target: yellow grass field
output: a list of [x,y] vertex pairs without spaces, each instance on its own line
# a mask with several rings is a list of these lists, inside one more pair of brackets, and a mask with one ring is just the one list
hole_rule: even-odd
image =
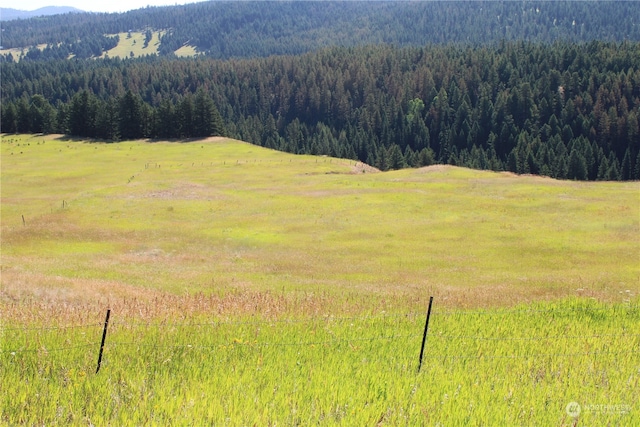
[[[160,43],[160,38],[165,32],[153,30],[152,34],[152,38],[147,47],[144,46],[145,33],[140,31],[124,32],[117,34],[120,39],[117,46],[103,53],[101,57],[120,58],[122,59],[150,55],[154,55],[158,53],[158,47]],[[20,48],[4,49],[0,50],[0,55],[12,54],[14,61],[19,62],[23,55],[30,48],[26,47]],[[195,56],[197,53],[194,47],[186,45],[176,51],[175,54],[180,57],[188,57]],[[42,51],[48,44],[41,44],[36,47]],[[114,36],[116,34],[112,34],[108,36]]]
[[[640,425],[640,300],[640,182],[576,182],[442,166],[382,173],[352,160],[286,154],[222,137],[185,142],[91,142],[59,136],[3,135],[0,145],[0,375],[5,393],[0,393],[0,425],[309,425],[338,426],[371,425]],[[435,297],[423,362],[417,369],[429,296]],[[99,349],[107,308],[111,314],[105,346]]]
[[144,46],[145,32],[132,32],[129,33],[125,32],[117,34],[119,37],[119,42],[117,46],[103,53],[102,57],[119,58],[123,58],[138,57],[148,55],[153,55],[157,54],[159,44],[161,35],[165,32],[161,31],[153,31],[151,40],[146,48]]
[[[0,49],[0,55],[2,55],[11,54],[15,62],[19,62],[23,55],[27,53],[29,49],[29,48],[25,47],[25,48]],[[40,44],[36,46],[38,49],[42,50],[46,48],[47,44]]]
[[217,139],[187,143],[155,142],[89,143],[56,137],[4,136],[2,140],[2,283],[5,293],[17,299],[34,295],[52,299],[99,299],[117,295],[224,293],[232,291],[289,291],[307,294],[352,294],[399,304],[414,300],[421,306],[430,294],[449,306],[468,307],[511,305],[530,301],[583,296],[618,302],[636,296],[639,288],[639,182],[574,182],[440,166],[383,173],[364,173],[355,161],[280,153],[233,140]]
[[195,47],[189,45],[185,45],[180,48],[174,52],[176,56],[181,57],[192,57],[197,55],[197,51],[196,51]]

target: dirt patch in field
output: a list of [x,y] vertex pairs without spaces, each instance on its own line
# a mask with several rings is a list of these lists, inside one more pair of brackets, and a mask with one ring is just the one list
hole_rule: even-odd
[[351,170],[353,174],[371,173],[375,173],[380,172],[380,170],[374,167],[361,162],[357,162],[354,166],[352,166]]

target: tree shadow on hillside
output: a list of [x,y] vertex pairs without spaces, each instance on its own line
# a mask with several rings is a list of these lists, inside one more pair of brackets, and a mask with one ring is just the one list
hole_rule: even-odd
[[[136,141],[152,143],[164,142],[179,143],[184,143],[203,142],[216,137],[210,136],[205,137],[196,137],[180,139],[176,138],[151,138],[134,140]],[[56,140],[70,142],[102,143],[114,143],[125,142],[121,140],[115,140],[96,138],[92,138],[68,135],[60,135],[54,139]]]
[[76,136],[66,135],[62,135],[55,138],[55,140],[67,142],[74,142],[97,143],[116,143],[120,141],[113,140],[96,138],[92,138]]
[[151,138],[144,140],[147,142],[154,143],[161,142],[182,143],[203,142],[213,137],[211,136],[207,136],[205,137],[196,137],[180,139],[176,138]]

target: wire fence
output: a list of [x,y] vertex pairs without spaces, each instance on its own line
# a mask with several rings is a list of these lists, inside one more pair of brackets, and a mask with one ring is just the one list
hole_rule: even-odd
[[[488,360],[570,358],[592,356],[619,356],[640,354],[640,307],[630,305],[621,307],[597,307],[583,306],[542,309],[452,310],[434,310],[429,321],[424,325],[425,313],[380,313],[361,316],[318,316],[305,318],[181,320],[176,321],[160,320],[155,322],[113,318],[111,322],[49,326],[0,326],[0,356],[18,357],[36,353],[39,358],[45,358],[50,354],[82,349],[93,354],[101,351],[106,337],[107,351],[123,348],[183,349],[205,351],[239,345],[247,349],[258,348],[352,346],[383,342],[398,350],[420,352],[420,359],[443,363],[461,361]],[[567,330],[567,324],[560,323],[555,329],[548,326],[571,316],[582,316],[586,319],[598,319],[609,322],[608,326],[590,333]],[[541,333],[532,319],[544,319],[546,328]],[[614,321],[617,317],[630,319],[617,326]],[[507,331],[504,323],[509,317],[511,322]],[[549,344],[559,342],[566,344],[553,347]],[[423,344],[427,347],[420,350],[420,341],[423,337]],[[519,320],[530,319],[531,325]],[[104,342],[99,347],[101,334]],[[264,330],[273,332],[264,336]]]

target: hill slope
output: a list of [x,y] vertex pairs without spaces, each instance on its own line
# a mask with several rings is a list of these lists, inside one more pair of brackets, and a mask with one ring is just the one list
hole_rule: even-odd
[[200,58],[196,60],[167,60],[152,58],[136,61],[121,60],[25,62],[3,65],[2,94],[3,132],[66,133],[72,135],[113,140],[148,137],[166,139],[219,134],[294,153],[324,154],[360,160],[383,170],[440,163],[584,180],[627,180],[640,179],[640,43],[530,44],[513,42],[491,47],[430,46],[422,48],[396,48],[385,46],[327,49],[303,55],[227,61]]
[[364,173],[355,162],[325,157],[291,155],[224,138],[188,143],[149,143],[91,144],[50,137],[2,136],[1,154],[3,158],[1,199],[3,270],[3,292],[17,296],[32,292],[57,297],[52,282],[65,289],[65,297],[91,298],[108,278],[111,292],[132,292],[149,286],[173,293],[241,289],[372,293],[424,293],[428,288],[444,295],[470,291],[474,299],[466,304],[492,304],[589,293],[612,299],[620,298],[618,291],[638,290],[639,223],[637,213],[638,183],[580,183],[443,166],[381,173]]
[[551,41],[558,40],[586,41],[593,40],[619,41],[624,40],[640,40],[640,25],[636,17],[640,15],[640,4],[636,2],[442,2],[436,1],[414,2],[251,2],[208,2],[172,7],[152,7],[119,14],[88,14],[66,15],[22,22],[10,21],[3,25],[3,45],[7,48],[19,48],[42,44],[70,44],[78,40],[91,40],[105,35],[149,28],[166,31],[159,48],[160,54],[170,54],[186,44],[215,58],[266,56],[276,54],[298,54],[326,46],[338,45],[347,46],[386,43],[398,45],[423,45],[429,43],[461,43],[484,44],[505,40]]

